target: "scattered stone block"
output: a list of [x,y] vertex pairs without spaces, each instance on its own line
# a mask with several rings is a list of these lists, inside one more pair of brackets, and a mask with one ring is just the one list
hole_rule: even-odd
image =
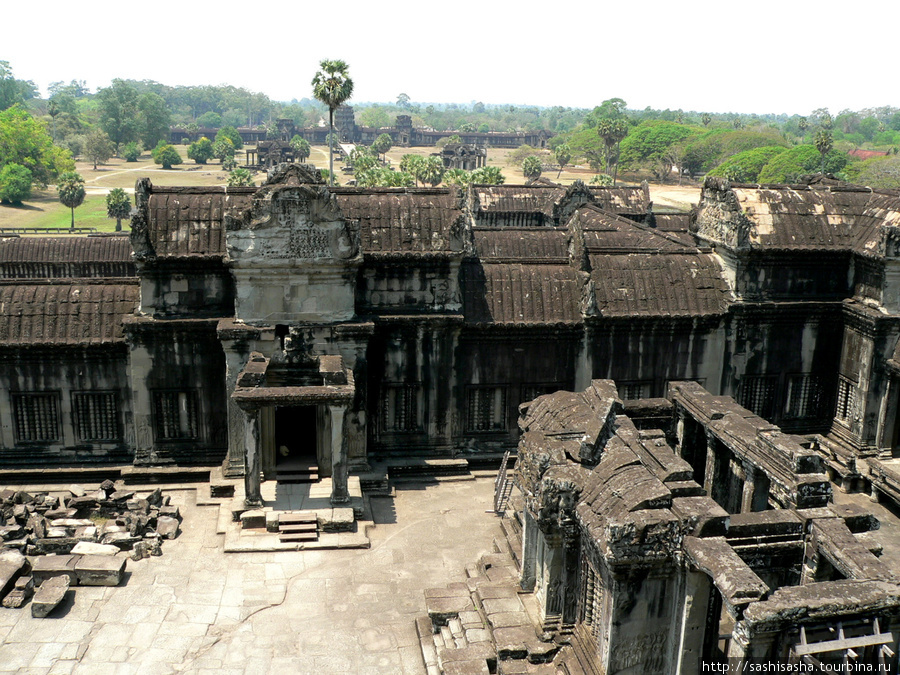
[[181,521],[181,516],[179,508],[175,506],[166,505],[159,507],[159,516],[165,516],[175,518]]
[[477,660],[461,661],[451,661],[443,664],[443,675],[489,675],[490,671],[488,668],[486,660],[482,659]]
[[133,535],[126,531],[127,532],[110,532],[103,535],[100,543],[105,544],[111,544],[116,546],[121,550],[131,550],[134,544],[142,539],[142,536]]
[[35,593],[31,605],[32,616],[36,618],[43,618],[49,615],[59,604],[64,598],[69,589],[70,581],[68,575],[62,575],[51,577],[43,582]]
[[2,606],[7,608],[16,609],[20,608],[31,596],[34,590],[33,576],[21,576],[16,580],[13,589],[2,599]]
[[126,559],[118,556],[94,555],[83,555],[75,562],[75,571],[78,584],[86,586],[118,586],[123,579],[126,565]]
[[146,499],[146,500],[150,506],[160,507],[163,503],[163,496],[160,488],[156,488]]
[[73,518],[77,516],[77,510],[73,508],[60,508],[58,509],[45,509],[43,515],[49,520],[68,518]]
[[42,555],[29,558],[35,585],[40,586],[48,579],[57,576],[65,575],[69,577],[71,584],[75,584],[77,580],[75,572],[75,564],[81,557],[72,555]]
[[33,546],[33,555],[66,554],[70,553],[77,541],[74,537],[67,536],[57,537],[49,537],[42,539],[36,539]]
[[76,528],[74,535],[78,541],[87,541],[92,542],[96,540],[98,536],[98,528],[92,525],[90,526]]
[[68,487],[68,491],[71,493],[74,498],[81,498],[85,496],[85,491],[83,487],[77,484],[73,484]]
[[260,529],[266,527],[266,516],[264,511],[260,510],[251,510],[243,513],[240,516],[241,525],[242,529]]
[[93,521],[86,519],[65,518],[61,518],[50,521],[51,528],[73,528],[84,527],[93,525]]
[[17,551],[5,551],[0,554],[0,598],[11,590],[16,580],[24,570],[27,562],[27,558]]
[[463,591],[444,589],[430,589],[425,591],[428,614],[435,626],[446,625],[449,620],[458,616],[460,612],[475,611],[475,606],[467,591]]
[[510,659],[525,659],[528,655],[528,644],[536,641],[534,630],[530,625],[521,625],[517,626],[498,628],[494,630],[493,635],[495,642],[498,656],[501,660]]
[[149,542],[143,541],[135,544],[132,550],[131,560],[137,561],[150,556],[150,547]]
[[145,514],[149,513],[150,509],[150,505],[147,499],[132,498],[126,501],[126,508],[130,511]]
[[116,491],[109,496],[109,500],[116,502],[126,502],[134,497],[135,492],[131,491]]
[[24,534],[25,530],[21,525],[16,524],[14,525],[8,525],[0,527],[0,540],[7,541],[21,538]]
[[159,536],[169,539],[173,539],[177,536],[179,529],[179,521],[175,518],[164,516],[160,516],[157,520],[156,531]]
[[121,549],[117,546],[108,544],[103,544],[92,542],[79,541],[73,548],[72,555],[101,555],[114,556],[119,553]]
[[274,511],[266,512],[266,530],[269,532],[278,532],[280,523],[280,512]]
[[67,502],[67,508],[76,510],[77,511],[92,509],[98,505],[97,499],[93,496],[82,496],[78,497],[74,497]]

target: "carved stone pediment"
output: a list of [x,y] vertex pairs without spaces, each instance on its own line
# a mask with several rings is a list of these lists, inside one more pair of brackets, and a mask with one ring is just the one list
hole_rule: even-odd
[[288,164],[277,167],[269,173],[269,179],[255,194],[250,209],[225,214],[228,252],[233,261],[241,262],[261,259],[278,264],[294,261],[349,261],[359,256],[359,235],[356,227],[344,219],[335,199],[325,186],[317,172],[306,166]]

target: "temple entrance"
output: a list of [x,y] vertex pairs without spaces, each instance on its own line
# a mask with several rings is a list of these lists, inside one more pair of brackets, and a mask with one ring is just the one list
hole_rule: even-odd
[[274,407],[274,446],[276,479],[280,482],[313,482],[319,480],[319,459],[321,439],[318,405],[293,406]]

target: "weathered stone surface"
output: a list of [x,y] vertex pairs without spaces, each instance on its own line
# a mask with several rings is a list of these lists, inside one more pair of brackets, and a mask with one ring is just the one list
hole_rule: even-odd
[[64,554],[70,553],[77,541],[74,537],[62,536],[63,537],[36,539],[33,547],[35,555]]
[[320,527],[323,532],[331,532],[352,531],[355,527],[355,516],[352,508],[335,508],[318,519]]
[[32,616],[36,618],[42,618],[48,616],[59,604],[64,598],[69,588],[70,580],[67,575],[61,575],[47,579],[43,582],[35,593],[31,603]]
[[129,531],[123,532],[108,532],[101,537],[100,543],[105,544],[111,544],[116,546],[123,550],[130,550],[134,544],[142,539],[142,535],[132,535]]
[[131,558],[132,560],[137,561],[150,556],[150,546],[148,542],[144,541],[136,543],[133,547]]
[[426,605],[428,613],[435,625],[445,625],[449,619],[458,616],[460,612],[470,611],[474,611],[475,607],[471,598],[467,592],[440,597],[428,597],[426,590]]
[[[159,536],[169,539],[173,539],[178,535],[179,527],[179,521],[175,518],[164,516],[160,516],[157,520],[156,531]],[[242,526],[244,526],[242,520]]]
[[117,546],[108,544],[103,544],[91,542],[80,541],[72,548],[72,555],[101,555],[114,556],[122,550]]
[[71,584],[76,584],[75,564],[81,557],[72,555],[39,555],[28,559],[31,565],[32,573],[36,586],[40,586],[44,581],[55,576],[65,575],[69,577]]
[[16,551],[4,551],[0,553],[0,597],[4,596],[13,586],[16,580],[24,570],[27,562],[25,556]]
[[158,516],[164,516],[173,518],[181,520],[181,516],[180,511],[178,507],[173,505],[165,505],[159,507],[158,512]]
[[15,525],[8,525],[0,527],[0,540],[6,541],[21,538],[24,533],[24,528],[17,524]]
[[74,498],[81,498],[85,496],[85,491],[83,487],[77,484],[73,484],[68,487],[68,490]]
[[261,529],[266,527],[266,516],[264,511],[258,510],[252,510],[241,513],[240,520],[242,529]]
[[117,586],[121,583],[126,567],[126,558],[119,556],[115,557],[103,555],[85,555],[75,562],[75,571],[77,580],[80,585],[89,586]]
[[497,654],[500,659],[523,659],[528,657],[528,644],[536,641],[535,631],[530,625],[515,626],[496,628],[493,633],[497,651]]
[[19,608],[33,595],[34,585],[33,576],[21,576],[16,580],[13,589],[2,599],[2,606],[8,608]]
[[93,521],[86,519],[61,518],[51,520],[50,523],[51,527],[56,528],[73,528],[93,526],[94,525]]
[[484,659],[478,659],[466,661],[451,661],[443,665],[443,671],[444,675],[489,675],[490,672],[488,668],[487,663]]

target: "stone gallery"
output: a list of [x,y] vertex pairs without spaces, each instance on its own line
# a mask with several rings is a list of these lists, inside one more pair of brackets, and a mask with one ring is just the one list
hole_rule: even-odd
[[[299,465],[331,478],[333,503],[347,502],[349,473],[392,456],[483,458],[519,447],[524,549],[521,581],[541,594],[545,617],[604,635],[592,653],[609,673],[636,667],[650,653],[667,669],[685,653],[710,654],[718,625],[734,626],[733,653],[785,657],[796,645],[829,642],[818,632],[835,629],[839,649],[890,660],[894,608],[883,570],[849,543],[868,520],[830,508],[831,487],[900,500],[898,396],[900,392],[900,196],[819,178],[800,185],[742,185],[709,179],[693,214],[654,213],[647,189],[539,185],[414,189],[327,188],[312,167],[290,164],[274,168],[262,188],[155,187],[148,178],[138,181],[131,236],[0,239],[0,463],[7,467],[117,465],[221,465],[226,476],[243,476],[248,504],[261,502],[261,484]],[[870,583],[839,627],[822,620],[795,641],[776,626],[800,625],[786,608],[802,604],[807,583],[857,583]],[[660,626],[680,625],[693,636],[649,630],[648,615]],[[643,598],[639,614],[622,613],[626,598]],[[559,409],[545,422],[533,418],[550,400]],[[843,612],[823,595],[828,622]],[[565,473],[562,487],[544,476]],[[642,616],[640,631],[624,618]]]

